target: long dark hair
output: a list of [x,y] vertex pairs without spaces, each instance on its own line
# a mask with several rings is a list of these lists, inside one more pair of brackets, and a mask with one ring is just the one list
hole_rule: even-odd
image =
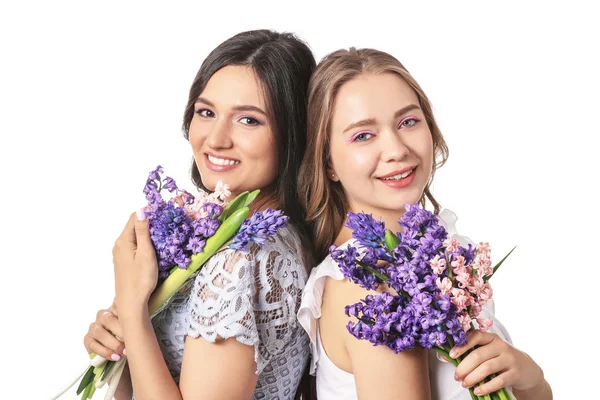
[[[300,205],[297,196],[297,185],[299,168],[306,148],[306,133],[308,86],[311,75],[316,66],[315,59],[308,45],[290,33],[280,33],[268,30],[254,30],[240,33],[223,42],[212,51],[202,64],[191,87],[183,121],[184,138],[189,139],[189,128],[194,115],[194,105],[210,78],[221,68],[232,65],[251,67],[260,79],[268,102],[268,114],[274,130],[278,148],[278,178],[265,196],[270,196],[277,207],[281,207],[296,227],[307,236],[308,230],[303,209]],[[198,188],[207,191],[201,180],[199,170],[193,161],[191,171],[192,180]]]
[[[299,201],[297,187],[299,169],[306,149],[306,135],[308,90],[309,80],[317,64],[308,45],[291,33],[280,33],[268,30],[255,30],[240,33],[223,42],[213,50],[203,62],[191,86],[183,120],[183,131],[185,138],[189,140],[189,128],[194,115],[194,105],[211,77],[220,69],[227,66],[250,66],[260,79],[267,98],[269,118],[273,126],[278,148],[278,178],[272,186],[261,191],[261,197],[265,197],[283,210],[300,233],[304,249],[303,259],[308,270],[314,265],[311,237],[304,210]],[[296,399],[310,400],[316,398],[314,377],[309,376],[307,366],[296,393]],[[196,163],[192,160],[191,175],[194,184],[200,189],[209,191],[203,184]],[[266,204],[263,200],[257,199],[257,203]]]

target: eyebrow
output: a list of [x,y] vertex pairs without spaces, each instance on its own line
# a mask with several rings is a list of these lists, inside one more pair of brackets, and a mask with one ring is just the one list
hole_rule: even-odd
[[[365,126],[372,125],[376,123],[376,119],[372,118],[365,119],[355,122],[354,122],[349,125],[344,129],[343,134],[355,128]],[[395,112],[394,117],[395,119],[406,113],[412,110],[421,108],[415,104],[411,104]]]
[[[259,113],[267,117],[267,113],[260,108],[252,105],[240,105],[238,106],[233,107],[233,110],[238,111],[254,111]],[[217,107],[212,102],[204,98],[200,97],[198,97],[195,103],[203,103],[211,107]]]

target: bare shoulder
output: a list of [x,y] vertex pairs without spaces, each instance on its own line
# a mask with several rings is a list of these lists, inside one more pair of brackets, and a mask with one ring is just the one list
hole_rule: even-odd
[[[360,399],[396,398],[429,399],[429,380],[427,352],[423,349],[415,349],[396,354],[389,348],[385,346],[375,346],[367,340],[359,340],[348,332],[348,324],[357,322],[356,318],[347,316],[345,312],[345,308],[362,300],[369,295],[376,295],[389,289],[384,285],[380,286],[377,290],[368,290],[346,279],[342,280],[327,278],[324,290],[320,328],[325,351],[333,363],[340,368],[354,375],[358,395]],[[377,384],[382,381],[389,382],[385,387]]]

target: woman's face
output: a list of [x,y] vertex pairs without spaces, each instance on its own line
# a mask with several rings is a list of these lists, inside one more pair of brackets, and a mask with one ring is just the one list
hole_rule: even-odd
[[276,141],[271,122],[267,115],[268,103],[259,78],[251,67],[241,66],[226,66],[215,73],[210,79],[195,103],[195,113],[190,125],[189,134],[189,141],[192,147],[196,164],[199,170],[202,182],[206,188],[213,191],[219,179],[230,186],[232,197],[244,191],[263,188],[273,183],[277,176],[277,150]]
[[330,142],[330,179],[339,180],[349,201],[350,211],[372,213],[377,217],[403,212],[405,203],[413,204],[419,201],[431,175],[433,163],[433,147],[432,136],[415,92],[400,76],[392,73],[378,74],[363,74],[344,84],[337,95],[331,123]]

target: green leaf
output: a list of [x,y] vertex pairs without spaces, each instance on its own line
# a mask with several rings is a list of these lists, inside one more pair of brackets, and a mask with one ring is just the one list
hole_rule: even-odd
[[93,381],[94,375],[94,366],[90,366],[83,377],[78,387],[76,394],[78,395]]
[[388,251],[392,251],[393,250],[397,247],[400,242],[400,240],[391,230],[387,229],[386,228],[385,237],[385,243],[388,250]]
[[493,271],[491,275],[484,277],[484,281],[487,282],[495,273],[503,263],[508,257],[516,248],[518,246],[515,246],[510,252],[503,257],[501,261],[496,264],[497,265],[493,267]]
[[256,190],[250,193],[249,194],[244,204],[244,207],[248,207],[256,198],[259,195],[260,191],[259,189]]
[[245,191],[238,195],[235,199],[230,202],[219,217],[219,219],[222,223],[224,221],[235,212],[240,209],[244,207],[247,199],[249,195],[249,191]]
[[84,391],[83,392],[81,399],[83,400],[87,400],[88,398],[89,392],[90,394],[91,389],[94,385],[93,381],[86,386]]
[[100,378],[100,380],[104,380],[107,375],[116,363],[113,361],[109,361],[105,364],[106,366]]
[[92,399],[93,396],[96,390],[95,382],[90,385],[91,387],[87,396],[87,399]]

